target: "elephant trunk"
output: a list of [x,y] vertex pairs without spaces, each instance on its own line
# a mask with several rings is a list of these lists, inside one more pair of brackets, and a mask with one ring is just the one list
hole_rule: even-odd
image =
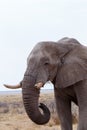
[[[24,76],[24,78],[22,84],[22,88],[23,100],[25,109],[30,119],[37,124],[41,125],[46,123],[48,122],[50,118],[50,114],[49,110],[45,105],[41,103],[42,104],[38,105],[40,89],[38,89],[34,87],[35,83],[35,79],[31,76]],[[41,112],[39,108],[41,108],[43,112]]]

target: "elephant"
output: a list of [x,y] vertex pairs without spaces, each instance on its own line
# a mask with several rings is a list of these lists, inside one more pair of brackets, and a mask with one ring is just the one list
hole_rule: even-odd
[[39,103],[39,98],[40,90],[44,85],[47,81],[51,81],[53,83],[54,87],[54,93],[57,111],[60,121],[61,126],[61,130],[72,130],[72,121],[71,106],[71,102],[74,102],[79,108],[79,115],[78,130],[87,130],[87,47],[83,45],[77,40],[73,38],[72,38],[65,37],[55,42],[53,41],[42,41],[36,44],[34,48],[32,50],[27,59],[27,66],[23,79],[19,84],[15,86],[9,85],[5,85],[5,87],[14,89],[17,88],[22,88],[23,101],[26,112],[31,120],[37,124],[42,125],[48,122],[50,118],[50,112],[46,105],[42,103]]

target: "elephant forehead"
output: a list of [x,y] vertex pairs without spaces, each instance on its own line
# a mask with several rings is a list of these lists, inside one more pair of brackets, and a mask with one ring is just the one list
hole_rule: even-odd
[[54,49],[55,43],[51,42],[41,42],[37,44],[36,45],[33,49],[29,55],[27,59],[27,63],[28,62],[31,60],[32,61],[36,61],[36,59],[39,63],[39,60],[43,58],[43,57],[47,57],[50,58],[51,54],[52,52],[52,54],[55,53],[56,53],[56,49]]
[[34,52],[29,55],[27,59],[28,64],[30,61],[32,63],[41,61],[40,60],[42,56],[43,58],[43,54],[40,50],[39,52]]
[[39,52],[39,51],[43,52],[46,51],[46,52],[51,50],[55,50],[57,46],[57,43],[56,42],[48,41],[45,41],[37,43],[35,47],[34,47],[32,51],[35,53],[35,52]]

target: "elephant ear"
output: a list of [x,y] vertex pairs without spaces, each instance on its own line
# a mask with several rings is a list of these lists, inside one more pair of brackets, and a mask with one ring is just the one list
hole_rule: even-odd
[[[60,88],[64,88],[72,85],[75,84],[75,83],[85,79],[87,79],[87,48],[80,44],[79,45],[75,47],[70,51],[62,57],[62,64],[60,68],[58,68],[58,72],[56,78],[56,87]],[[67,48],[67,45],[66,46]]]

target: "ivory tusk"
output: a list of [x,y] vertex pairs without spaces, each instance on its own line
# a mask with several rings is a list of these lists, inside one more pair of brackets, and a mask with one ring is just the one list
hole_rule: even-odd
[[37,83],[36,82],[35,86],[37,89],[41,89],[39,88],[43,87],[44,84],[41,82]]
[[14,85],[8,85],[4,84],[5,87],[11,89],[15,89],[22,88],[21,85],[22,84]]

